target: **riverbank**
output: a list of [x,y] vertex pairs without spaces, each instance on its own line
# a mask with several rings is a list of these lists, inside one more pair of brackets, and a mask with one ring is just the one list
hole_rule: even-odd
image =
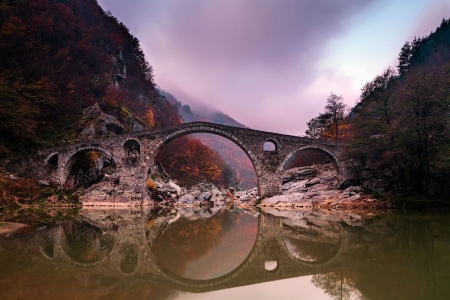
[[332,164],[325,164],[289,169],[283,174],[282,194],[262,199],[258,197],[257,189],[242,191],[236,191],[232,189],[223,189],[207,183],[201,183],[190,188],[179,187],[176,183],[171,181],[165,182],[159,181],[153,182],[154,186],[151,194],[156,206],[179,207],[201,207],[226,206],[270,208],[285,209],[334,209],[346,211],[380,211],[394,209],[430,211],[450,211],[450,202],[444,199],[425,197],[408,197],[397,195],[393,195],[387,192],[382,195],[365,192],[361,186],[352,186],[342,190],[338,189],[338,183],[335,169]]
[[[156,179],[148,184],[149,192],[155,206],[180,208],[187,207],[224,207],[228,206],[291,209],[303,208],[308,209],[335,209],[349,211],[367,211],[394,209],[428,210],[433,211],[450,210],[450,202],[444,199],[428,198],[408,198],[386,194],[382,197],[377,197],[364,191],[360,186],[352,186],[339,191],[335,168],[330,164],[289,169],[283,174],[282,194],[262,199],[258,196],[257,188],[244,191],[237,191],[232,188],[224,189],[209,183],[200,183],[188,189],[177,185],[174,181],[169,180],[166,182]],[[63,214],[64,210],[78,208],[82,206],[105,207],[116,207],[115,203],[106,203],[88,200],[80,202],[79,196],[83,194],[83,190],[71,191],[60,189],[48,183],[26,178],[20,178],[13,174],[0,169],[0,212],[6,208],[10,210],[25,209],[44,209],[54,216]]]
[[15,207],[27,207],[39,205],[45,206],[68,207],[80,206],[82,202],[79,202],[78,195],[72,190],[61,189],[51,183],[44,181],[40,181],[28,178],[23,178],[19,177],[15,174],[8,172],[3,169],[0,169],[0,209],[2,206]]

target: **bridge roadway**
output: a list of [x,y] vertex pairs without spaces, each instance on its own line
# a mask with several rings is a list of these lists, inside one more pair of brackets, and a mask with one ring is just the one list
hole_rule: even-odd
[[[146,222],[148,214],[143,211],[125,212],[110,210],[91,210],[81,210],[84,225],[61,225],[49,231],[38,232],[31,240],[17,244],[12,240],[0,245],[31,259],[55,267],[62,276],[78,278],[84,282],[90,278],[107,282],[128,282],[127,286],[138,284],[157,284],[178,290],[198,293],[230,288],[271,281],[336,271],[344,265],[355,265],[350,260],[359,251],[358,242],[361,237],[357,228],[362,225],[344,214],[308,212],[292,212],[297,216],[295,221],[264,213],[258,215],[258,230],[254,245],[247,257],[238,267],[227,274],[210,280],[194,280],[178,276],[162,268],[151,250],[149,239],[146,235]],[[102,244],[107,236],[112,246],[107,253],[103,252],[95,260],[87,262],[76,256],[79,250],[72,251],[73,243],[68,240],[67,234],[76,234],[81,242],[89,240],[93,246]],[[287,237],[307,243],[297,245],[295,253],[286,241]],[[311,245],[318,249],[327,249],[312,259],[310,255]],[[88,225],[96,230],[96,235],[89,235]],[[271,262],[274,268],[267,269],[267,262]],[[305,255],[300,255],[303,244],[305,248]],[[130,252],[135,259],[129,259]],[[123,262],[132,262],[128,266]],[[101,252],[98,246],[96,251]]]
[[[172,127],[125,134],[99,140],[86,141],[70,145],[66,145],[40,152],[37,158],[38,164],[33,166],[33,172],[38,173],[40,178],[49,180],[63,186],[69,175],[71,169],[78,156],[85,151],[98,150],[107,158],[114,161],[117,167],[114,176],[116,183],[114,195],[97,194],[91,196],[107,201],[126,203],[132,206],[152,204],[146,189],[146,180],[148,172],[152,170],[155,157],[160,149],[173,140],[182,136],[195,133],[208,133],[218,135],[228,139],[240,147],[248,156],[254,167],[257,179],[258,192],[261,197],[273,196],[281,193],[282,175],[284,166],[288,159],[298,152],[307,149],[315,149],[329,155],[337,166],[339,179],[341,183],[346,177],[346,168],[339,158],[339,154],[342,148],[342,144],[333,142],[287,135],[237,127],[204,122],[191,122]],[[276,148],[272,151],[264,150],[263,144],[270,141]]]

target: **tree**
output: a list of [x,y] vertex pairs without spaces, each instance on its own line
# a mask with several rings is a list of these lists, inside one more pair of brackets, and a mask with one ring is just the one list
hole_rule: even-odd
[[443,67],[434,64],[412,66],[401,78],[391,69],[386,70],[362,89],[361,101],[354,110],[355,115],[353,119],[354,137],[344,153],[355,161],[361,170],[368,167],[374,170],[379,178],[385,178],[387,183],[391,182],[399,191],[426,194],[430,191],[430,185],[434,184],[434,188],[438,187],[436,179],[449,178],[450,161],[445,154],[450,150],[449,127],[448,121],[450,100],[449,79],[448,67]]
[[362,89],[361,97],[361,101],[365,101],[371,103],[376,103],[373,113],[381,115],[387,125],[389,125],[391,117],[390,104],[394,94],[395,88],[393,88],[397,74],[392,68],[389,68],[384,71],[382,75],[377,76],[374,80],[364,85]]
[[327,99],[327,103],[325,107],[325,113],[318,114],[320,115],[312,119],[307,123],[308,129],[304,132],[308,137],[315,138],[319,138],[333,140],[331,139],[337,140],[341,138],[342,132],[341,127],[344,123],[346,106],[343,102],[343,98],[331,92]]
[[398,71],[401,74],[405,73],[408,69],[412,56],[412,52],[411,45],[409,41],[407,41],[402,47],[398,58],[399,64],[397,65]]
[[[146,59],[137,39],[130,34],[128,29],[112,15],[104,12],[95,0],[75,0],[55,1],[45,0],[33,1],[18,0],[2,2],[0,9],[0,56],[8,58],[0,60],[0,72],[2,79],[0,90],[4,91],[5,103],[1,104],[0,112],[5,118],[5,122],[0,122],[0,156],[12,156],[38,148],[55,146],[63,140],[74,140],[83,109],[98,103],[104,111],[119,118],[122,111],[126,110],[141,119],[147,119],[147,125],[158,127],[177,125],[181,123],[178,113],[170,104],[160,98],[155,86],[152,67]],[[116,88],[109,88],[114,81]],[[17,117],[15,124],[9,121]],[[153,121],[149,114],[150,110],[153,114]]]
[[412,42],[407,41],[402,47],[398,57],[399,63],[397,66],[399,74],[404,74],[408,71],[411,64],[413,60],[417,56],[416,54],[423,40],[423,39],[415,37],[414,38]]
[[308,137],[313,138],[320,138],[322,134],[326,129],[329,124],[330,115],[321,113],[319,116],[312,119],[308,122],[307,123],[308,128],[305,132]]
[[331,93],[327,100],[327,104],[325,107],[325,112],[329,117],[330,129],[335,140],[339,140],[340,134],[339,127],[344,119],[346,106],[343,102],[343,98],[333,93]]
[[447,66],[447,70],[438,67],[420,66],[410,70],[402,85],[398,95],[399,99],[396,103],[395,109],[396,121],[394,129],[397,136],[397,147],[404,158],[408,174],[408,179],[413,192],[428,193],[431,179],[436,171],[436,167],[443,164],[438,158],[443,145],[450,145],[449,130],[449,109],[450,101],[449,74],[450,66]]

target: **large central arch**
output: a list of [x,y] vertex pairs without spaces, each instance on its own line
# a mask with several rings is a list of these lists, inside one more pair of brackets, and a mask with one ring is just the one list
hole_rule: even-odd
[[[150,158],[150,164],[146,167],[144,175],[148,173],[148,170],[152,168],[154,164],[154,160],[160,149],[165,145],[176,139],[190,134],[201,133],[206,133],[220,136],[225,138],[231,141],[244,151],[250,160],[254,168],[257,181],[257,190],[260,195],[260,181],[259,179],[262,173],[260,164],[255,154],[251,150],[242,140],[230,133],[223,130],[218,129],[212,126],[197,126],[188,126],[184,128],[177,130],[166,135],[160,139],[150,148],[148,153]],[[146,186],[144,181],[142,186]]]

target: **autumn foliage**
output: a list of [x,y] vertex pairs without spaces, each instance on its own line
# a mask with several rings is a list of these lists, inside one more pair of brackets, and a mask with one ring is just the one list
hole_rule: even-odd
[[218,153],[221,157],[232,170],[235,170],[235,174],[236,180],[243,189],[250,189],[256,187],[257,183],[255,169],[248,155],[235,143],[223,137],[212,134],[195,134],[194,137],[199,139],[204,144],[208,146]]
[[218,154],[209,147],[203,144],[197,139],[188,136],[184,136],[173,141],[163,147],[155,158],[160,162],[171,177],[178,180],[181,185],[189,187],[202,181],[211,182],[218,185],[233,185],[233,179],[235,175],[231,169],[225,164]]
[[346,113],[346,106],[343,101],[343,98],[331,92],[327,99],[327,103],[325,107],[325,112],[307,122],[308,129],[305,132],[308,137],[321,139],[347,142],[351,139],[352,133],[351,123]]
[[0,2],[0,93],[2,97],[0,104],[0,157],[9,156],[13,153],[27,153],[44,146],[55,146],[63,140],[69,142],[75,138],[75,128],[83,109],[97,103],[108,113],[115,114],[120,111],[120,107],[125,107],[138,117],[148,121],[148,126],[168,126],[182,123],[174,108],[164,99],[160,97],[153,80],[153,70],[145,58],[138,40],[130,34],[127,28],[108,12],[104,12],[95,0],[42,0],[36,1],[17,0]]
[[[154,82],[152,66],[147,62],[137,38],[131,35],[127,27],[119,21],[109,12],[104,12],[95,0],[19,0],[15,1],[0,1],[0,83],[0,158],[32,153],[41,148],[57,146],[63,143],[77,142],[78,123],[85,108],[98,104],[103,112],[114,116],[124,124],[133,115],[145,128],[154,128],[172,126],[183,123],[176,108],[161,95]],[[227,167],[214,151],[197,141],[186,139],[187,143],[177,142],[178,151],[171,151],[167,162],[175,177],[185,181],[204,180],[221,183],[234,176],[234,171]]]

